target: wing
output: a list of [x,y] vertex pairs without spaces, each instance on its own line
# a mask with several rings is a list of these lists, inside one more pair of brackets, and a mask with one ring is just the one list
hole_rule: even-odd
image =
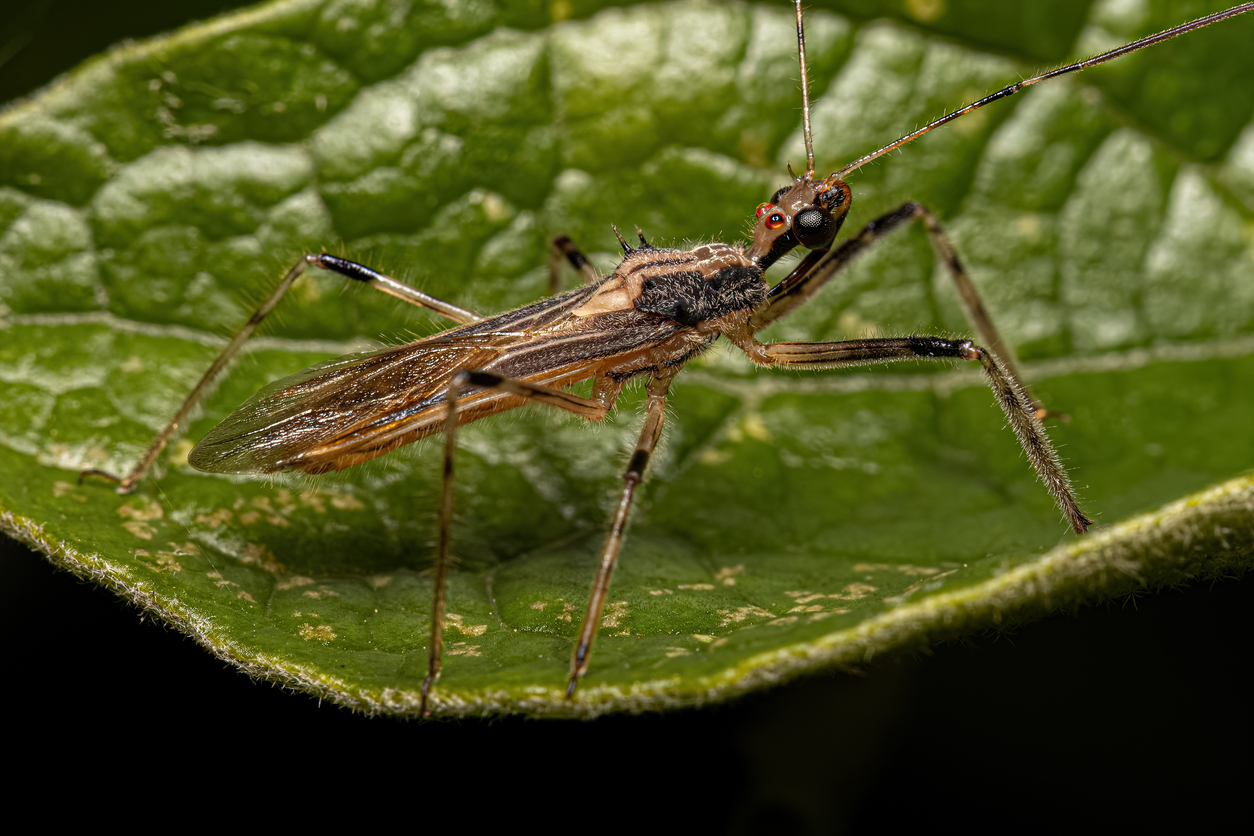
[[[499,357],[500,350],[472,339],[468,341],[427,341],[333,359],[271,384],[258,391],[194,447],[188,462],[201,471],[270,473],[294,468],[317,474],[366,461],[442,428],[445,392],[452,376],[462,369],[481,368]],[[479,392],[479,401],[499,393]]]
[[[560,388],[595,375],[600,367],[647,350],[685,329],[679,323],[653,314],[625,311],[572,321],[569,314],[597,290],[593,285],[485,320],[460,327],[407,345],[333,359],[266,386],[250,398],[202,440],[189,454],[189,464],[203,471],[269,473],[295,469],[317,474],[357,465],[444,428],[446,391],[453,376],[461,370],[480,370]],[[459,424],[520,406],[525,399],[496,389],[470,389],[459,400]]]

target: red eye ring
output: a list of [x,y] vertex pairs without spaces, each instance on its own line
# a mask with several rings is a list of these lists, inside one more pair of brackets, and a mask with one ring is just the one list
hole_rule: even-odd
[[756,209],[755,216],[760,219],[765,214],[769,212],[771,213],[765,222],[766,227],[771,230],[776,230],[784,227],[788,225],[789,221],[787,216],[779,211],[777,206],[771,203],[762,203]]

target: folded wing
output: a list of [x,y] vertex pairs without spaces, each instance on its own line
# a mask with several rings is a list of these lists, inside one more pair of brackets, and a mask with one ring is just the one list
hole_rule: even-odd
[[[470,342],[424,342],[336,358],[275,382],[258,391],[195,446],[188,458],[191,465],[202,471],[268,473],[294,469],[315,473],[337,470],[365,461],[442,428],[445,392],[453,375],[464,369],[481,368],[499,356],[499,349]],[[497,393],[481,393],[481,398]]]

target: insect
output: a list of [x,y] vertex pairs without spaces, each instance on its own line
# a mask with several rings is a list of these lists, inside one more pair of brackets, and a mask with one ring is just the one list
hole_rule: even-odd
[[[936,216],[918,203],[906,203],[839,243],[836,239],[854,198],[846,178],[869,162],[979,108],[1045,80],[1090,67],[1254,8],[1247,4],[1185,24],[1106,53],[1011,85],[910,133],[826,177],[815,177],[801,5],[796,3],[806,169],[757,208],[752,241],[744,245],[711,243],[684,250],[655,247],[639,229],[634,245],[619,237],[624,259],[608,277],[597,278],[572,242],[557,238],[553,250],[587,277],[585,286],[491,318],[435,298],[354,262],[326,254],[308,255],[298,262],[212,365],[132,472],[117,481],[119,493],[133,490],[216,377],[293,284],[311,266],[341,274],[451,319],[458,327],[413,343],[325,362],[260,390],[196,446],[188,461],[205,471],[270,473],[294,469],[315,474],[352,467],[429,435],[444,432],[444,467],[427,676],[422,687],[422,711],[440,675],[457,427],[531,403],[553,406],[594,422],[605,417],[627,384],[642,382],[647,392],[644,423],[630,461],[572,654],[565,693],[572,699],[587,669],[635,494],[662,433],[668,390],[683,366],[723,336],[757,365],[830,368],[905,360],[965,360],[979,364],[1031,464],[1075,532],[1083,534],[1092,522],[1080,509],[1041,423],[1048,411],[1033,400]],[[954,282],[981,341],[914,336],[819,343],[761,343],[755,334],[797,308],[877,240],[915,219],[924,223]],[[799,246],[809,251],[787,276],[771,287],[763,272]],[[567,388],[592,380],[591,397],[575,396]]]

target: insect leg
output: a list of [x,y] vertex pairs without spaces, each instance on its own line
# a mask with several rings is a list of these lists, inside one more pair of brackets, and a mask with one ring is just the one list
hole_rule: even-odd
[[572,268],[582,275],[586,284],[591,284],[598,278],[594,267],[568,236],[560,235],[551,240],[550,245],[549,274],[549,295],[556,295],[561,289],[560,267],[563,260],[568,261]]
[[1038,419],[1055,418],[1067,423],[1071,419],[1064,413],[1045,409],[1033,396],[1017,370],[1012,348],[1000,335],[941,223],[934,213],[916,202],[916,217],[921,219],[940,258],[944,261],[957,290],[968,320],[978,333],[980,338],[998,357],[1009,375],[1029,397]]
[[[756,312],[750,322],[755,331],[784,316],[805,302],[838,272],[842,270],[870,246],[901,226],[915,220],[922,220],[937,253],[945,264],[956,287],[966,315],[982,341],[999,356],[1008,374],[1027,392],[1026,387],[1013,361],[1013,352],[1001,336],[947,235],[935,214],[921,204],[911,201],[869,223],[854,236],[842,242],[825,258],[826,251],[812,250],[792,272],[769,291],[767,305]],[[1039,418],[1055,417],[1067,421],[1066,414],[1046,411],[1032,398],[1032,405]]]
[[463,323],[478,321],[480,315],[430,296],[354,262],[325,254],[307,254],[290,269],[269,296],[213,362],[188,395],[170,420],[157,435],[140,461],[124,478],[98,469],[90,469],[79,472],[80,485],[86,476],[96,476],[117,483],[116,493],[129,494],[143,478],[192,410],[203,398],[218,376],[300,276],[311,266],[329,270],[369,285],[412,304],[429,308],[447,317]]
[[1048,439],[1031,399],[1019,381],[1011,375],[998,355],[967,340],[953,340],[924,336],[911,336],[898,338],[871,339],[826,343],[785,343],[763,344],[749,337],[736,340],[736,344],[755,362],[763,365],[820,368],[835,368],[910,359],[959,359],[979,362],[999,404],[1038,476],[1077,533],[1083,534],[1093,522],[1080,511],[1068,476]]
[[756,331],[781,318],[803,304],[829,280],[881,238],[916,217],[916,203],[911,202],[868,223],[864,228],[829,251],[817,250],[810,252],[790,274],[769,290],[766,304],[755,312],[750,320],[750,327]]
[[420,714],[426,716],[429,693],[439,677],[441,668],[443,627],[445,613],[447,580],[451,559],[449,550],[453,503],[453,484],[455,453],[455,438],[458,422],[458,401],[469,388],[497,389],[525,399],[558,407],[593,421],[601,421],[613,403],[580,397],[558,389],[511,379],[484,371],[461,371],[454,376],[447,390],[448,406],[445,421],[445,446],[437,554],[434,583],[428,670],[421,689]]
[[401,282],[358,263],[324,253],[306,255],[303,260],[306,264],[336,273],[374,288],[411,304],[429,309],[460,324],[468,324],[483,319],[475,312],[452,304],[428,295]]
[[648,394],[645,419],[636,448],[623,476],[624,485],[602,553],[596,576],[592,585],[588,605],[573,652],[566,697],[572,699],[580,679],[586,672],[594,640],[598,631],[612,575],[622,543],[627,522],[636,487],[641,483],[651,454],[660,438],[664,419],[666,398],[670,382],[675,377],[674,373],[663,379],[651,378],[647,390]]

